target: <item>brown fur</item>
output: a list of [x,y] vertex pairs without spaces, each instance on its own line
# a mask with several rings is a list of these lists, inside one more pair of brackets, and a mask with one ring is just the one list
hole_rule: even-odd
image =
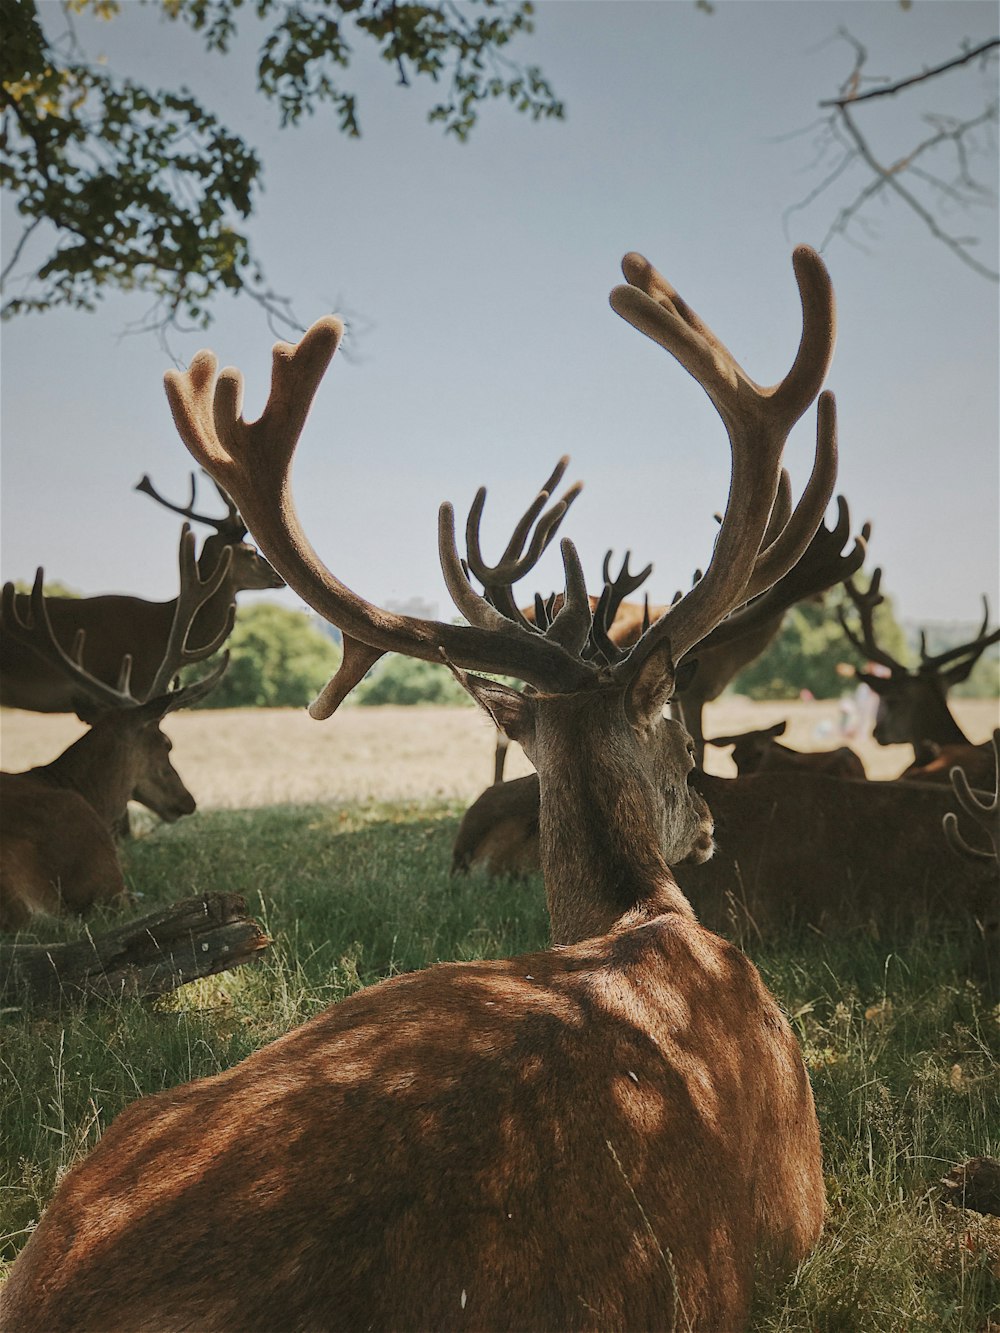
[[970,742],[946,744],[923,747],[924,753],[930,756],[925,758],[923,754],[901,774],[901,780],[948,783],[952,769],[957,766],[963,768],[971,785],[984,790],[995,785],[997,776],[996,758],[992,742],[987,741],[976,746]]
[[171,743],[158,724],[170,701],[166,698],[100,715],[88,732],[48,765],[17,774],[1,774],[3,841],[0,845],[0,931],[19,930],[35,912],[83,914],[97,904],[125,902],[126,891],[113,833],[126,811],[128,798],[134,790],[143,790],[165,819],[172,821],[195,810],[196,804],[169,759]]
[[0,932],[14,932],[26,926],[34,914],[83,913],[96,904],[125,904],[128,895],[112,834],[91,806],[76,791],[55,789],[24,774],[0,774],[0,804],[3,826],[3,844],[0,856]]
[[767,728],[732,736],[710,738],[707,743],[717,747],[733,746],[732,756],[740,777],[759,772],[809,772],[822,773],[832,777],[865,779],[867,775],[862,760],[853,750],[846,746],[827,751],[800,752],[778,743],[775,737],[784,733],[786,724],[782,722]]
[[[949,850],[940,827],[944,813],[959,808],[950,790],[931,785],[845,781],[823,775],[778,773],[727,780],[696,772],[692,780],[705,797],[715,820],[716,855],[707,864],[674,863],[673,872],[700,919],[709,928],[746,937],[799,923],[834,932],[860,927],[904,925],[923,918],[951,921],[963,913],[985,922],[996,918],[999,907],[994,870],[974,861],[960,863]],[[540,869],[537,852],[532,864],[527,843],[538,809],[538,779],[531,775],[506,784],[507,793],[489,787],[466,812],[459,830],[465,868],[481,867],[493,876],[512,873],[505,849],[486,836],[501,822],[517,828],[518,864]],[[788,832],[808,828],[808,838]]]

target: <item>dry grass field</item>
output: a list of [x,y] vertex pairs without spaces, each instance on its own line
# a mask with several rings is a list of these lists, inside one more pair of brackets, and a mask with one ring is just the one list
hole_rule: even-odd
[[[212,710],[179,713],[168,717],[165,728],[175,743],[175,763],[202,808],[249,808],[276,804],[473,799],[492,779],[494,733],[488,721],[474,708],[384,706],[376,708],[347,707],[326,724],[312,721],[304,710]],[[785,742],[804,751],[839,745],[837,701],[758,703],[734,696],[708,706],[706,730],[709,735],[731,734],[788,719]],[[50,760],[86,729],[75,717],[4,710],[0,715],[0,765],[14,772]],[[872,778],[894,778],[909,762],[909,747],[881,747],[868,738],[851,740]],[[999,721],[997,700],[958,700],[952,705],[961,725],[973,739],[984,740]],[[735,772],[729,753],[708,747],[708,770],[725,776]],[[511,747],[506,775],[513,778],[531,770],[519,747]]]

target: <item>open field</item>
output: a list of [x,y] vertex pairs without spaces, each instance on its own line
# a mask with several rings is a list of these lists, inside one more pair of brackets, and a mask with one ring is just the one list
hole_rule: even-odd
[[[207,710],[169,715],[163,728],[174,740],[176,766],[202,809],[255,807],[280,803],[439,800],[471,801],[492,780],[494,732],[477,708],[387,707],[345,707],[328,723],[313,722],[303,710]],[[706,731],[709,735],[732,734],[789,719],[784,741],[802,750],[832,748],[839,744],[837,701],[754,702],[735,696],[707,706]],[[15,771],[48,761],[86,729],[75,717],[4,710],[0,715],[0,767]],[[908,764],[911,752],[907,746],[881,747],[866,738],[851,741],[873,779],[894,777]],[[996,700],[956,700],[951,705],[961,725],[974,740],[986,740],[1000,719]],[[728,752],[708,747],[707,769],[725,777],[735,772]],[[506,776],[517,777],[531,769],[518,747],[511,746]]]

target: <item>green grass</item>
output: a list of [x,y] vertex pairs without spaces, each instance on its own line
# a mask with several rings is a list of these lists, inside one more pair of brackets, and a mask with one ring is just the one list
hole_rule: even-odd
[[[108,1003],[51,1017],[10,1011],[0,1017],[0,1257],[13,1259],[63,1171],[94,1142],[118,1110],[139,1095],[220,1070],[360,986],[443,959],[505,956],[541,946],[547,927],[540,886],[449,877],[450,850],[459,811],[452,806],[298,807],[201,814],[140,839],[125,851],[129,881],[144,895],[137,912],[196,892],[240,891],[274,942],[260,963],[193,984],[155,1004]],[[753,947],[754,960],[794,1021],[810,1066],[822,1128],[830,1213],[823,1240],[789,1286],[759,1303],[754,1328],[778,1331],[981,1330],[1000,1328],[1000,1221],[942,1203],[934,1186],[950,1164],[972,1155],[1000,1155],[1000,1013],[966,977],[962,942],[921,933],[905,939],[836,941],[807,934]],[[69,938],[79,926],[46,922],[40,936]]]

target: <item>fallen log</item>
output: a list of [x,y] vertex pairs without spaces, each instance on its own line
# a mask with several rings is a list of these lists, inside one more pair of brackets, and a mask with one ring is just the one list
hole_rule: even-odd
[[66,943],[50,944],[0,943],[0,1003],[7,1006],[26,1003],[49,1008],[64,1000],[75,1002],[126,997],[147,999],[164,994],[190,981],[239,966],[259,956],[271,943],[262,928],[247,915],[246,901],[237,894],[211,893],[173,903],[105,932]]

